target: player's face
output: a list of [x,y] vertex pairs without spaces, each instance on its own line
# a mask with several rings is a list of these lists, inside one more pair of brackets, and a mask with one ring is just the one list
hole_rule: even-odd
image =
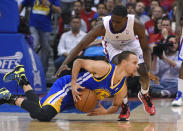
[[135,75],[139,67],[138,64],[138,57],[135,55],[133,55],[131,54],[128,59],[127,61],[126,68],[126,73],[127,71],[128,75],[132,76],[136,76]]
[[127,21],[127,17],[123,17],[115,15],[112,15],[111,18],[112,27],[114,32],[118,32],[122,30],[125,25]]

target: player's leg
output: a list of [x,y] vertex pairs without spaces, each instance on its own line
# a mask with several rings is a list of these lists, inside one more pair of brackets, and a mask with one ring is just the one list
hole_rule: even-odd
[[138,74],[139,73],[140,75],[140,81],[141,87],[141,91],[139,91],[138,96],[138,97],[144,105],[144,107],[145,111],[149,113],[150,115],[154,115],[155,113],[155,108],[153,103],[152,102],[151,98],[148,93],[150,85],[150,78],[149,78],[147,69],[145,64],[143,63],[139,64]]
[[138,40],[135,40],[135,41],[131,43],[130,47],[129,47],[131,51],[135,53],[138,57],[139,59],[138,64],[139,62],[139,67],[138,72],[140,75],[140,79],[139,81],[141,85],[141,90],[138,94],[138,97],[144,105],[144,107],[145,111],[149,113],[150,115],[154,115],[155,113],[155,108],[148,93],[150,85],[150,79],[149,77],[147,68],[144,62],[142,48],[141,50],[140,44]]
[[4,88],[0,90],[0,98],[1,104],[7,103],[10,104],[14,104],[23,108],[29,112],[31,117],[34,118],[35,118],[41,121],[49,121],[57,114],[56,110],[52,107],[48,105],[49,106],[45,106],[41,107],[41,106],[39,103],[39,99],[37,95],[34,92],[30,84],[25,75],[24,66],[22,65],[18,65],[20,66],[16,66],[16,67],[13,71],[6,74],[3,79],[4,79],[5,83],[6,82],[13,80],[16,80],[18,83],[23,89],[27,97],[27,99],[21,98],[19,98],[11,94],[8,90]]

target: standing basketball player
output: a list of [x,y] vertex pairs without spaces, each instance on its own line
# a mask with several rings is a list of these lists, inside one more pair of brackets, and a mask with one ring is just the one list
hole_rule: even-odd
[[[129,51],[124,52],[120,53],[118,58],[119,64],[116,65],[107,63],[103,61],[98,61],[77,59],[74,63],[72,73],[72,78],[69,74],[58,79],[52,86],[48,94],[39,101],[39,97],[35,94],[29,82],[26,77],[23,65],[17,66],[14,71],[8,73],[4,76],[3,80],[7,82],[12,80],[16,80],[23,89],[27,98],[27,99],[17,97],[13,95],[5,88],[0,88],[0,104],[8,103],[17,105],[23,108],[29,112],[31,117],[38,120],[43,121],[50,121],[57,113],[61,112],[69,107],[74,107],[74,101],[76,102],[81,99],[80,96],[79,88],[82,89],[87,88],[95,91],[97,96],[98,100],[101,100],[107,97],[114,96],[113,103],[110,108],[106,109],[99,103],[99,108],[95,109],[87,115],[91,116],[96,115],[102,115],[111,114],[117,112],[119,108],[122,103],[122,99],[127,95],[127,89],[125,81],[127,76],[134,76],[137,71],[138,67],[138,57],[134,53]],[[79,72],[82,67],[87,71],[80,73]]]
[[[136,53],[139,59],[139,67],[138,72],[140,75],[140,82],[142,87],[140,92],[138,94],[139,99],[143,102],[145,111],[149,113],[150,115],[154,115],[155,113],[155,108],[148,93],[150,82],[150,80],[148,74],[148,70],[150,70],[151,60],[150,53],[146,36],[145,35],[145,30],[143,25],[136,21],[135,20],[134,15],[127,15],[127,11],[125,7],[123,6],[117,6],[113,9],[112,14],[112,16],[108,16],[104,17],[103,22],[95,27],[95,28],[88,33],[72,51],[70,55],[68,56],[59,69],[56,74],[57,76],[64,70],[68,69],[67,65],[73,58],[78,55],[80,51],[84,49],[93,41],[99,36],[104,36],[103,43],[103,44],[107,58],[108,57],[109,61],[115,64],[118,63],[118,62],[115,57],[118,54],[123,51],[128,50],[133,52]],[[121,120],[128,120],[130,115],[127,96],[123,102],[122,106],[122,110],[119,116],[120,121]],[[145,61],[146,65],[144,63],[144,59]],[[146,67],[147,64],[147,69]]]

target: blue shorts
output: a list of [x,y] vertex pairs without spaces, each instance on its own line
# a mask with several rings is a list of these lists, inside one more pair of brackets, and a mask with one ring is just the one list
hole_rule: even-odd
[[54,83],[46,96],[43,97],[40,101],[41,106],[50,105],[55,108],[57,112],[60,112],[68,108],[73,107],[74,107],[74,103],[71,90],[71,76],[70,75],[64,76],[55,81]]

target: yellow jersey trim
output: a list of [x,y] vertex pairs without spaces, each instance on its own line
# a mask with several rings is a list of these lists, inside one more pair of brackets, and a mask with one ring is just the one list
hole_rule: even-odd
[[108,72],[103,78],[99,80],[95,78],[93,73],[91,74],[94,80],[98,82],[102,81],[103,80],[108,76],[111,71],[112,67],[110,63],[109,66],[110,64],[110,68]]
[[126,77],[122,87],[119,91],[114,94],[115,95],[122,91],[126,82]]
[[40,99],[39,101],[39,105],[42,109],[42,106],[40,102]]
[[111,84],[110,88],[113,89],[120,84],[124,77],[123,76],[119,82],[114,85],[116,86],[113,86],[113,83],[114,75],[116,72],[116,65],[114,71],[114,72],[112,76],[111,83]]

